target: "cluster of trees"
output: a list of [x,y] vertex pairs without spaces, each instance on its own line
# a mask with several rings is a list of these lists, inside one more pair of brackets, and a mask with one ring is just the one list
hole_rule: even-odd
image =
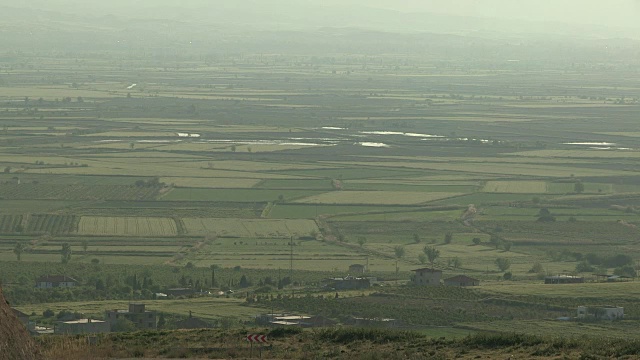
[[167,185],[163,182],[160,182],[160,178],[158,177],[154,177],[146,181],[141,179],[135,182],[135,186],[142,187],[163,187]]
[[[63,243],[60,251],[61,257],[61,263],[66,264],[71,260],[72,252],[71,245],[68,243]],[[21,261],[23,253],[30,251],[30,248],[21,241],[17,241],[13,249],[13,253],[15,254],[18,261]],[[85,253],[88,245],[85,239],[83,242],[83,246]]]
[[537,216],[537,221],[540,222],[555,222],[556,220],[555,216],[552,215],[548,208],[541,208],[538,213]]
[[[451,231],[445,233],[443,241],[444,244],[450,244],[453,240],[453,232],[449,232]],[[413,243],[418,244],[422,242],[422,239],[419,234],[415,233],[414,233],[412,237]],[[434,244],[437,242],[435,239],[432,239],[431,243]]]
[[614,274],[621,276],[636,277],[636,269],[633,265],[634,261],[629,255],[621,254],[610,256],[604,256],[592,253],[589,253],[580,258],[575,270],[577,273],[599,271],[605,274],[607,273],[607,269],[614,268]]
[[[492,234],[489,240],[489,243],[497,250],[501,248],[505,251],[510,251],[511,248],[513,244],[512,242],[505,240],[498,235],[496,234]],[[478,237],[474,237],[471,242],[475,245],[479,245],[482,243],[482,239]]]

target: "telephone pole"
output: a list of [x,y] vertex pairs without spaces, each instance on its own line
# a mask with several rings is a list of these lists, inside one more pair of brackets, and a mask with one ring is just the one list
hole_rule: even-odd
[[291,236],[290,239],[290,276],[289,276],[292,288],[292,299],[294,295],[293,281],[292,278],[293,280],[293,236]]

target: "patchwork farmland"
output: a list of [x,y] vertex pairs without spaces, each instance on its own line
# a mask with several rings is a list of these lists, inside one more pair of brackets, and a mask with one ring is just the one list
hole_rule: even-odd
[[175,220],[168,218],[142,217],[110,217],[82,216],[79,221],[77,233],[81,235],[106,236],[138,236],[142,237],[163,236],[178,236]]
[[67,185],[61,184],[6,184],[0,184],[0,198],[5,199],[44,199],[51,200],[55,199],[64,200],[151,200],[156,198],[161,188],[155,187],[136,186],[102,185],[96,186],[80,184]]
[[30,216],[29,215],[26,231],[31,234],[41,234],[60,235],[73,233],[77,231],[79,222],[81,218],[73,215],[61,215],[39,214],[35,214]]
[[186,229],[187,234],[195,236],[216,235],[222,237],[257,238],[273,238],[308,237],[312,234],[319,234],[319,229],[314,220],[295,219],[239,219],[207,218],[183,218],[182,221]]
[[[572,317],[579,302],[596,305],[585,286],[559,291],[541,285],[546,275],[573,274],[595,283],[604,274],[620,281],[615,294],[599,289],[601,302],[624,305],[632,315],[621,324],[609,324],[619,333],[636,327],[640,307],[627,296],[636,293],[637,262],[640,257],[640,185],[637,76],[635,64],[581,56],[574,69],[565,59],[538,66],[515,62],[504,65],[504,59],[479,63],[435,61],[432,57],[373,55],[249,55],[193,56],[187,52],[158,61],[134,50],[112,57],[43,52],[32,57],[10,52],[0,62],[0,280],[17,303],[48,302],[42,307],[24,307],[39,317],[47,309],[82,311],[72,303],[81,300],[148,301],[169,288],[191,288],[204,298],[223,290],[225,301],[238,302],[236,324],[272,305],[274,311],[319,314],[340,322],[357,317],[401,318],[409,328],[433,325],[489,330],[529,328],[530,332],[556,328],[541,318]],[[425,267],[442,270],[446,277],[465,274],[481,281],[480,290],[407,287],[414,270]],[[351,266],[361,264],[380,281],[380,286],[354,291],[335,290],[322,279],[354,275]],[[47,292],[33,288],[33,279],[51,271],[76,277],[79,288]],[[171,327],[182,316],[201,300],[179,297],[155,302]],[[584,335],[597,325],[568,322]],[[515,50],[507,45],[499,56]],[[140,85],[127,89],[133,79]]]

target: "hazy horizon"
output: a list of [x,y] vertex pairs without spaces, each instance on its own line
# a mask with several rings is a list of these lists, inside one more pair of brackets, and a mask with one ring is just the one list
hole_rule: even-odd
[[[120,49],[127,43],[127,49],[165,49],[188,44],[188,51],[209,51],[213,49],[229,51],[258,52],[270,51],[314,53],[361,51],[371,53],[401,52],[409,54],[439,45],[443,54],[451,55],[451,48],[461,55],[476,45],[483,54],[500,54],[507,57],[521,57],[518,45],[525,44],[545,59],[548,54],[566,51],[579,58],[577,51],[587,48],[597,52],[603,40],[624,44],[625,56],[635,57],[636,40],[640,40],[640,24],[634,20],[640,17],[640,0],[616,0],[612,2],[567,0],[554,1],[460,0],[436,0],[425,2],[410,0],[395,2],[388,0],[266,0],[207,1],[203,0],[115,0],[107,2],[94,0],[32,0],[26,3],[0,2],[0,18],[5,32],[0,44],[8,49],[58,49],[87,50]],[[509,56],[505,54],[504,42],[511,44]]]
[[[387,0],[352,0],[351,2],[363,5],[372,6],[406,12],[428,12],[459,16],[485,17],[507,19],[523,19],[535,21],[547,21],[580,24],[590,24],[606,26],[626,26],[639,28],[640,0],[616,0],[609,2],[597,0],[520,0],[516,1],[506,0],[431,0],[427,2],[416,0],[395,1]],[[326,3],[340,4],[345,1],[330,0]]]
[[[193,0],[180,1],[166,0],[134,0],[130,1],[116,0],[107,2],[94,0],[85,1],[71,0],[32,0],[27,3],[22,3],[5,6],[50,10],[65,13],[96,15],[112,13],[131,16],[160,18],[178,15],[180,10],[207,10],[202,15],[210,15],[214,20],[217,10],[223,12],[245,12],[252,16],[271,18],[287,23],[292,16],[303,23],[306,17],[320,16],[311,10],[319,10],[327,22],[331,23],[333,17],[341,19],[345,25],[360,26],[370,20],[373,27],[378,21],[372,18],[372,14],[390,17],[394,15],[415,15],[421,13],[440,14],[450,16],[525,21],[605,26],[615,28],[627,28],[640,29],[640,0],[616,0],[608,2],[597,0],[521,0],[517,1],[505,0],[431,0],[426,2],[417,0],[394,1],[390,0],[295,0],[269,0],[215,1]],[[415,26],[415,31],[425,30]],[[149,8],[159,10],[149,12]]]

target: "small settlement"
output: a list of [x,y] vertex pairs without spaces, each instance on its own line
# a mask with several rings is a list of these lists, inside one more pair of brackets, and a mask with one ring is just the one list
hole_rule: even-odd
[[[78,314],[71,314],[58,318],[53,328],[42,327],[30,320],[28,315],[18,310],[13,309],[15,315],[33,335],[50,334],[94,334],[128,330],[152,330],[158,328],[159,317],[157,311],[147,309],[144,303],[130,303],[127,309],[106,309],[104,319],[86,318],[77,318]],[[329,327],[337,325],[336,321],[320,315],[313,316],[287,313],[257,315],[254,319],[256,325],[282,327]],[[449,277],[443,279],[443,271],[435,268],[421,268],[413,270],[409,285],[419,286],[475,287],[480,285],[480,280],[463,274]],[[339,291],[366,289],[382,284],[376,277],[366,276],[368,270],[366,265],[354,264],[348,267],[349,274],[345,276],[325,279],[323,288],[336,291],[336,299]],[[576,320],[620,320],[624,318],[624,308],[615,306],[578,306]],[[233,294],[233,290],[213,292],[189,288],[171,288],[155,294],[155,299],[177,298],[197,296],[227,296]],[[47,275],[36,278],[35,287],[41,289],[67,288],[77,286],[77,280],[64,275]],[[369,327],[397,327],[402,325],[396,320],[388,318],[371,318],[354,317],[342,320],[345,325]],[[211,323],[193,316],[189,310],[189,317],[173,321],[172,326],[178,329],[214,328],[216,323]],[[571,284],[584,283],[586,278],[564,274],[560,275],[547,276],[543,279],[545,284]],[[614,282],[627,280],[625,277],[594,274],[596,281]],[[561,320],[572,320],[569,316]]]

